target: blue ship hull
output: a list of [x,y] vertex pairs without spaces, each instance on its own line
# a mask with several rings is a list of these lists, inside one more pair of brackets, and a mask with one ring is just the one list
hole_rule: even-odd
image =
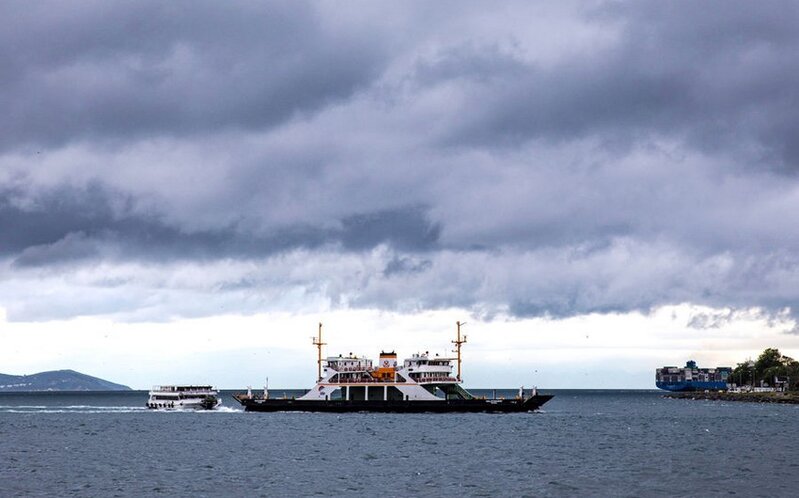
[[727,383],[719,381],[709,382],[697,382],[683,381],[681,382],[656,382],[657,387],[664,390],[677,392],[686,391],[722,390],[727,390]]

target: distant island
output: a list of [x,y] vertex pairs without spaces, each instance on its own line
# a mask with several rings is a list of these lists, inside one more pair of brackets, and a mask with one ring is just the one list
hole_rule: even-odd
[[0,374],[0,392],[27,392],[50,391],[130,391],[130,387],[110,382],[102,379],[77,372],[73,370],[58,370],[37,373],[30,375],[14,375]]

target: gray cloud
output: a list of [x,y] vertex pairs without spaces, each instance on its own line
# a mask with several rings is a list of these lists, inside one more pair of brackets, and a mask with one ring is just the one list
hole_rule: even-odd
[[[138,320],[229,311],[248,312],[270,306],[334,305],[413,310],[461,306],[488,317],[499,312],[519,316],[619,312],[685,302],[734,309],[760,307],[772,313],[799,309],[799,233],[795,228],[799,123],[794,112],[799,85],[797,7],[787,2],[756,8],[745,2],[665,4],[661,2],[516,4],[488,13],[480,3],[328,4],[308,3],[231,4],[96,3],[71,6],[7,2],[0,10],[0,105],[0,295],[11,316],[35,319],[58,314],[120,313]],[[37,303],[35,290],[46,284],[62,290],[49,311]],[[724,317],[696,318],[691,326],[710,327]],[[197,280],[176,282],[186,270]],[[80,285],[80,300],[65,289]]]
[[418,260],[407,256],[402,256],[402,257],[395,255],[385,266],[383,273],[384,276],[389,277],[393,275],[404,275],[423,272],[429,270],[432,266],[432,261],[425,259]]
[[371,81],[383,67],[381,38],[367,28],[353,32],[331,24],[312,5],[292,2],[272,2],[260,5],[244,3],[223,8],[214,2],[163,4],[156,2],[87,3],[80,8],[57,3],[30,5],[10,1],[0,8],[4,26],[0,33],[0,64],[4,69],[0,82],[0,148],[25,146],[50,148],[76,140],[118,139],[207,133],[228,129],[257,129],[276,125],[298,114],[313,113],[321,107],[346,98]]
[[469,110],[444,136],[445,144],[513,147],[524,141],[539,138],[558,141],[598,136],[612,147],[627,147],[653,137],[668,137],[683,141],[698,149],[712,151],[728,150],[745,151],[760,160],[760,167],[795,170],[799,164],[797,141],[799,122],[793,111],[799,101],[799,63],[793,55],[799,42],[799,33],[794,29],[799,19],[799,10],[795,4],[780,2],[772,8],[752,9],[744,3],[667,4],[652,2],[624,4],[607,2],[582,14],[602,28],[617,32],[618,40],[549,64],[535,63],[525,47],[465,44],[444,48],[431,60],[420,60],[416,78],[421,87],[456,83]]
[[440,226],[429,219],[425,209],[413,206],[349,216],[341,220],[336,227],[301,225],[278,227],[265,233],[247,231],[235,226],[226,226],[211,230],[187,232],[180,227],[171,225],[159,214],[136,212],[134,200],[118,192],[109,191],[96,183],[82,189],[62,187],[39,195],[22,206],[12,203],[14,194],[7,190],[0,195],[0,256],[14,257],[14,264],[22,266],[39,266],[90,258],[162,260],[211,259],[232,257],[259,258],[298,248],[318,248],[322,246],[340,246],[347,250],[364,251],[383,244],[405,251],[427,251],[436,247],[440,233]]
[[431,223],[423,209],[419,208],[408,208],[410,209],[386,210],[365,215],[361,214],[348,217],[343,220],[343,228],[342,239],[346,248],[351,249],[370,249],[382,243],[386,243],[401,250],[416,251],[435,248],[441,233],[441,224]]

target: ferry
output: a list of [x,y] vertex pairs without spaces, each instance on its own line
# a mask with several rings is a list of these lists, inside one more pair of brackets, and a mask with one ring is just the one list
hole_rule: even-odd
[[[518,395],[509,399],[488,399],[474,396],[461,386],[461,347],[466,341],[466,336],[461,336],[461,322],[457,322],[457,339],[451,342],[455,345],[456,358],[432,356],[427,352],[415,354],[398,364],[396,352],[381,352],[376,366],[367,358],[350,354],[322,358],[322,323],[319,324],[318,336],[313,338],[313,343],[318,349],[317,363],[318,379],[314,387],[302,396],[295,398],[271,398],[266,387],[262,395],[254,395],[249,388],[247,393],[233,396],[248,411],[268,412],[287,411],[328,412],[405,412],[409,413],[430,412],[484,412],[497,413],[534,411],[551,399],[552,395],[538,393],[536,387],[530,390],[520,389]],[[453,377],[453,361],[457,366],[457,375]]]
[[154,386],[149,393],[149,397],[146,406],[151,409],[198,409],[209,410],[218,407],[221,403],[217,392],[212,386],[206,385],[164,385],[162,386]]
[[694,360],[686,361],[686,367],[667,366],[657,369],[655,377],[657,388],[673,392],[692,391],[717,390],[727,390],[729,386],[727,382],[732,373],[732,368],[728,367],[704,368],[699,368]]

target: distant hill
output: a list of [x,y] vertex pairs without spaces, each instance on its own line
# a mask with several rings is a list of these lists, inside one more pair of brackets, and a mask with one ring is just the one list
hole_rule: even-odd
[[50,391],[115,391],[132,390],[127,386],[117,384],[71,370],[57,370],[19,376],[14,375],[0,374],[0,392]]

